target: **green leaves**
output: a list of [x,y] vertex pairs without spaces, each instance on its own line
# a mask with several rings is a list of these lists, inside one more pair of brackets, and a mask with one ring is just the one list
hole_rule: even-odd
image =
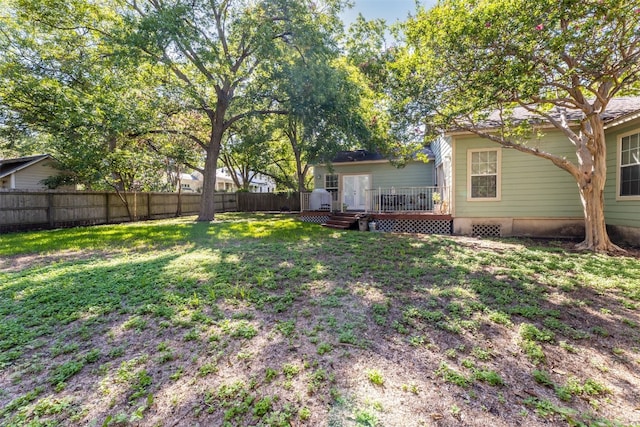
[[410,49],[406,52],[408,64],[430,83],[423,95],[438,99],[443,124],[468,113],[518,101],[528,103],[543,99],[555,100],[566,97],[578,103],[597,95],[608,98],[638,79],[637,40],[640,26],[638,14],[633,12],[632,2],[620,1],[605,2],[547,1],[534,2],[518,1],[483,1],[475,2],[455,0],[444,2],[429,11],[421,10],[416,18],[406,24],[406,33]]

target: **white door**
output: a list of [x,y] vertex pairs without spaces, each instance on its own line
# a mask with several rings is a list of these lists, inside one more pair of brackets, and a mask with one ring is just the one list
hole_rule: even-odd
[[343,175],[343,202],[348,210],[366,210],[367,206],[367,193],[365,190],[370,188],[370,175]]

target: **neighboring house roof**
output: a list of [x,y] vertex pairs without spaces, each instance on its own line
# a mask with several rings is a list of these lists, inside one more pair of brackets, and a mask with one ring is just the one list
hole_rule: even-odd
[[17,158],[9,159],[0,159],[0,178],[3,178],[21,170],[31,166],[37,163],[47,159],[52,159],[52,156],[48,154],[41,155],[37,155]]
[[185,180],[200,181],[201,180],[199,176],[194,174],[182,173],[180,174],[180,178],[181,180]]
[[[341,151],[337,153],[332,160],[332,163],[348,163],[353,162],[376,161],[382,161],[389,160],[381,154],[376,152],[372,152],[365,150],[354,150],[352,151]],[[421,148],[420,153],[427,155],[429,159],[434,159],[435,157],[431,149],[426,147],[422,149]]]
[[[623,120],[636,115],[640,112],[640,96],[636,97],[623,97],[613,98],[609,103],[605,111],[602,115],[605,125],[615,121]],[[539,123],[546,123],[546,119],[529,111],[522,107],[516,107],[507,117],[517,123],[526,120]],[[548,113],[554,118],[560,120],[563,110],[568,121],[572,121],[577,122],[585,116],[581,110],[571,109],[561,109],[560,107],[554,106]],[[478,128],[485,129],[500,127],[502,124],[499,111],[494,111],[485,119],[476,124]]]
[[[251,185],[265,186],[266,185],[274,185],[275,187],[275,182],[270,178],[258,173],[259,174],[255,174],[249,183]],[[217,179],[224,181],[230,182],[234,182],[231,174],[229,170],[225,167],[226,168],[218,168],[216,172]],[[243,178],[241,174],[236,174],[238,181],[243,182]],[[252,174],[255,172],[251,171],[249,172]]]

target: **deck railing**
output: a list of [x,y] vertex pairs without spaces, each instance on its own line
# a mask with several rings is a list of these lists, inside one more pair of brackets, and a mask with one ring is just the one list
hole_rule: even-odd
[[[320,203],[320,206],[315,208],[314,210],[323,210],[335,212],[344,210],[342,202],[342,192],[336,192],[338,191],[330,193],[330,200],[325,200]],[[301,192],[300,195],[300,201],[301,211],[307,211],[311,210],[311,204],[312,206],[311,197],[312,192]]]
[[[380,188],[367,190],[367,198],[369,205],[367,211],[374,212],[421,212],[446,213],[449,197],[447,189],[442,187],[393,187],[389,188]],[[434,199],[434,194],[438,195]]]
[[[374,213],[391,212],[406,212],[443,214],[448,213],[449,199],[449,192],[447,188],[430,186],[432,187],[395,187],[371,189],[366,189],[366,204],[365,211]],[[341,193],[338,193],[337,200],[332,200],[330,208],[324,204],[321,210],[339,211],[343,209]],[[301,193],[301,211],[310,210],[310,197],[311,193]],[[438,204],[434,198],[434,194],[438,194],[435,199],[440,199]]]
[[310,209],[310,200],[311,192],[301,192],[300,195],[300,208],[301,212],[304,211],[309,211]]

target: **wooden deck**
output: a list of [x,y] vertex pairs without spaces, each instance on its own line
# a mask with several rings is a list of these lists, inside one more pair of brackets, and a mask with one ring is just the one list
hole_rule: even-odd
[[[368,218],[376,222],[376,227],[377,231],[390,232],[400,232],[430,234],[451,234],[453,225],[453,217],[449,214],[420,213],[412,212],[390,212],[388,213],[367,213]],[[302,211],[299,216],[302,221],[323,224],[330,223],[333,213],[329,211]],[[364,212],[360,212],[353,211],[345,214],[364,214]]]

